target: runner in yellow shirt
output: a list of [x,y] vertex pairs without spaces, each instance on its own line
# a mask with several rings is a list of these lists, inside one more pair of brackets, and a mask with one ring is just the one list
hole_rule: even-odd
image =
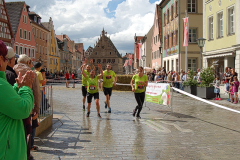
[[[85,111],[85,104],[87,93],[87,82],[84,76],[82,74],[82,92],[83,100],[82,98],[83,106],[83,111]],[[86,75],[90,76],[91,67],[90,65],[86,65],[86,70],[84,70],[84,72]],[[92,66],[93,70],[95,70],[95,66],[93,65],[93,61],[91,58],[90,62]],[[86,58],[84,63],[87,64],[87,60]],[[80,69],[81,69],[82,72],[82,68],[84,69],[83,66],[83,64]]]
[[[133,117],[135,117],[137,111],[137,115],[136,117],[140,119],[141,118],[140,116],[140,112],[141,112],[145,97],[145,93],[146,89],[145,88],[147,87],[148,83],[148,79],[147,75],[143,74],[143,67],[139,67],[138,70],[139,73],[133,76],[131,82],[132,91],[134,92],[135,98],[137,102],[138,105],[136,107],[133,111]],[[133,86],[133,82],[135,83],[135,87]]]
[[83,76],[84,76],[85,79],[86,77],[87,85],[87,104],[88,102],[87,109],[88,111],[86,116],[89,117],[90,113],[90,111],[92,99],[94,97],[95,102],[97,111],[98,113],[98,117],[101,118],[100,111],[99,99],[98,84],[98,80],[102,78],[103,73],[102,69],[101,64],[98,64],[98,68],[100,69],[101,74],[97,76],[95,76],[95,70],[91,70],[90,75],[91,76],[86,75],[84,71],[84,67],[86,66],[86,62],[85,64],[84,62],[83,67],[81,67]]
[[[105,108],[107,109],[108,106],[108,113],[111,113],[110,100],[111,95],[112,93],[112,89],[113,85],[116,86],[117,77],[116,76],[115,72],[111,70],[111,65],[109,64],[107,64],[106,69],[107,70],[103,71],[103,90],[104,94],[106,97]],[[114,81],[113,79],[114,76]]]

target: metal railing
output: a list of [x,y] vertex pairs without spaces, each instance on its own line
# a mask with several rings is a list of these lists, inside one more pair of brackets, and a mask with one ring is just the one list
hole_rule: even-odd
[[41,91],[41,99],[40,110],[38,119],[39,123],[47,117],[53,115],[53,100],[52,96],[53,94],[52,85],[48,85],[40,87]]

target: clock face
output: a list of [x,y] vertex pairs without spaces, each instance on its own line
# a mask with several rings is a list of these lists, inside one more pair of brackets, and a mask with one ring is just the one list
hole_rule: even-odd
[[104,49],[104,46],[102,46],[102,49]]

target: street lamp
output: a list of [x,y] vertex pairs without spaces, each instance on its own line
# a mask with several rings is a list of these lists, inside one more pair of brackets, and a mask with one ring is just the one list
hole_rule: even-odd
[[200,39],[197,39],[198,46],[200,47],[200,61],[201,59],[200,64],[200,69],[202,69],[202,48],[204,47],[206,39],[202,38],[198,38]]

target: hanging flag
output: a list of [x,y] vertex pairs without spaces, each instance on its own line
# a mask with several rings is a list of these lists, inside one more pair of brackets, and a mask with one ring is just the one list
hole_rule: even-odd
[[188,22],[188,18],[183,18],[183,46],[188,46],[188,31],[189,27]]
[[142,43],[138,43],[139,55],[139,59],[142,59]]

